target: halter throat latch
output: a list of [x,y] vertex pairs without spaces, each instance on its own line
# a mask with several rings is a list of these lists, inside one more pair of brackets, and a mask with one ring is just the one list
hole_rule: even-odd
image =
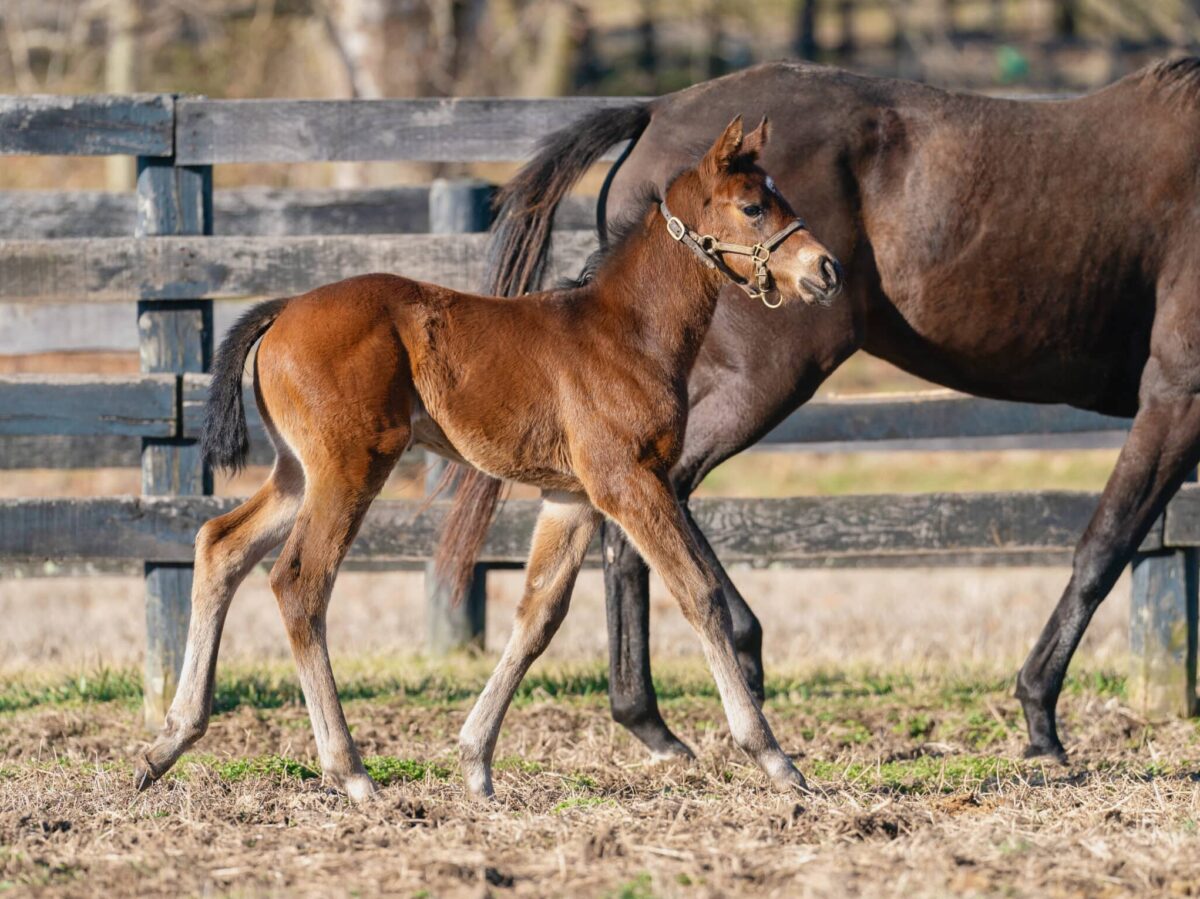
[[[782,299],[775,303],[769,301],[773,279],[768,266],[772,252],[797,231],[802,230],[806,227],[802,219],[796,218],[765,240],[753,245],[745,245],[722,242],[710,235],[699,234],[670,212],[664,200],[659,204],[669,235],[676,241],[687,247],[710,268],[715,268],[747,293],[750,298],[760,300],[769,308],[778,308],[782,303]],[[723,259],[724,254],[744,255],[750,258],[754,267],[753,280],[747,280],[731,269]]]

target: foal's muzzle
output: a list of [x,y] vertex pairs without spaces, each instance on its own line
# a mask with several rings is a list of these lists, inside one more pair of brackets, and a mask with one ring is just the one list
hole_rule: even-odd
[[813,279],[805,277],[800,279],[800,284],[813,298],[813,302],[822,306],[829,306],[841,292],[843,288],[843,271],[839,261],[829,256],[822,256],[818,266],[822,278],[819,282]]

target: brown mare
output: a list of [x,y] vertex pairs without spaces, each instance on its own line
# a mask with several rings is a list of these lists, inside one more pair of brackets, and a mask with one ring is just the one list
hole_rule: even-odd
[[[1029,730],[1029,754],[1066,757],[1056,729],[1056,704],[1068,663],[1093,614],[1200,452],[1200,58],[1151,66],[1097,93],[1068,101],[1017,102],[960,94],[797,63],[761,66],[643,104],[599,112],[547,138],[543,151],[509,185],[496,233],[490,293],[517,295],[535,285],[545,256],[553,210],[578,177],[612,145],[629,138],[633,145],[611,173],[600,203],[599,223],[628,211],[641,184],[660,185],[693,155],[696,142],[738,110],[771,115],[777,128],[764,162],[786,196],[802,198],[808,220],[846,266],[847,300],[828,311],[793,305],[774,314],[726,290],[692,372],[687,437],[671,481],[683,500],[715,465],[756,441],[804,401],[858,347],[938,384],[984,396],[1031,402],[1061,403],[1135,419],[1125,447],[1075,555],[1071,580],[1016,682]],[[604,527],[613,715],[658,754],[691,754],[661,720],[649,677],[647,568],[617,528]],[[761,628],[693,523],[692,535],[722,582],[744,671],[761,692]],[[457,515],[446,557],[460,569],[481,536],[497,485],[477,482]]]
[[[461,731],[460,748],[465,781],[474,796],[491,796],[491,761],[502,718],[520,681],[564,618],[577,572],[603,515],[615,519],[660,573],[700,637],[736,738],[778,786],[802,786],[804,780],[778,746],[736,661],[729,618],[718,583],[694,544],[667,477],[680,453],[687,415],[687,377],[726,279],[750,283],[765,267],[740,254],[771,245],[772,301],[828,302],[837,292],[836,265],[754,163],[767,139],[766,121],[744,139],[737,117],[700,162],[669,182],[665,205],[651,204],[612,248],[588,285],[509,301],[467,294],[390,275],[367,275],[254,307],[232,330],[218,352],[202,445],[212,463],[237,468],[248,449],[240,382],[248,353],[261,336],[255,363],[256,400],[276,451],[275,469],[263,487],[239,508],[204,525],[197,536],[192,614],[180,685],[161,734],[138,764],[137,783],[142,789],[161,776],[207,729],[221,627],[234,591],[251,567],[286,539],[270,578],[294,652],[325,778],[357,799],[375,790],[347,728],[328,657],[325,633],[327,604],[336,573],[370,504],[403,451],[419,444],[498,476],[539,486],[544,499],[533,537],[525,591],[505,653]],[[704,233],[739,245],[708,256],[695,241]]]

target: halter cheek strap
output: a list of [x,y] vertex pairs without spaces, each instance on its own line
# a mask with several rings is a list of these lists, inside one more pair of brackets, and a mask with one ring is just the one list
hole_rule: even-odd
[[[667,230],[672,238],[687,247],[709,267],[719,270],[731,281],[743,289],[751,299],[761,300],[768,308],[777,308],[782,304],[782,300],[772,304],[768,299],[771,289],[772,278],[768,264],[772,252],[797,231],[806,229],[803,220],[796,218],[765,240],[752,246],[721,242],[710,235],[702,235],[694,231],[678,218],[671,214],[664,199],[660,204],[660,210],[666,222]],[[726,264],[723,258],[725,254],[745,255],[751,258],[754,268],[753,281],[749,281],[739,275]]]

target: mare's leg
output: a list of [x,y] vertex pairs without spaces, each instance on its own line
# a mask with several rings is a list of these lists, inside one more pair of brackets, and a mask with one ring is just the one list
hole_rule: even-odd
[[178,690],[166,717],[164,727],[149,750],[135,763],[137,788],[145,789],[163,774],[206,732],[211,712],[217,658],[223,625],[234,592],[255,564],[285,538],[296,517],[303,488],[303,476],[294,458],[281,454],[268,481],[252,497],[231,512],[205,523],[196,537],[195,568],[188,637]]
[[544,651],[567,613],[571,593],[577,574],[600,519],[599,513],[581,496],[555,494],[544,498],[534,532],[524,595],[519,605],[511,634],[501,659],[463,726],[460,735],[460,758],[467,789],[474,798],[490,798],[493,794],[491,763],[502,720],[519,684],[533,661]]
[[[755,696],[761,701],[763,693],[762,627],[687,510],[687,499],[714,467],[757,441],[784,416],[806,400],[857,345],[857,334],[849,315],[831,316],[832,310],[819,310],[816,316],[806,317],[795,341],[776,341],[753,352],[737,348],[737,335],[747,333],[746,323],[729,324],[721,331],[711,330],[706,347],[722,364],[700,358],[689,385],[693,396],[683,454],[670,476],[684,506],[689,528],[702,556],[717,577],[729,609],[734,645],[740,666]],[[692,758],[691,750],[670,731],[659,712],[651,678],[649,643],[649,570],[620,529],[607,521],[604,526],[604,567],[610,650],[610,701],[614,719],[632,732],[657,757]],[[718,315],[724,310],[742,308],[738,302],[720,305]],[[736,341],[733,347],[719,347],[721,336]],[[729,359],[737,360],[739,365],[729,368]]]
[[[691,749],[674,735],[663,719],[658,707],[651,674],[649,643],[649,568],[620,528],[611,521],[605,521],[602,532],[604,569],[610,657],[610,707],[614,720],[626,728],[648,748],[655,759],[694,759]],[[730,612],[732,637],[739,664],[754,696],[760,703],[763,699],[762,630],[760,623],[728,575],[685,503],[683,507],[689,529],[703,560],[716,576]]]
[[699,636],[725,708],[733,738],[763,769],[779,787],[805,787],[804,779],[778,745],[740,668],[733,642],[730,616],[716,576],[709,570],[688,529],[685,516],[665,479],[639,468],[614,478],[611,474],[588,485],[596,506],[616,520],[662,577]]
[[1141,378],[1138,414],[1096,510],[1075,551],[1071,580],[1018,676],[1016,694],[1023,706],[1030,738],[1026,756],[1051,755],[1065,762],[1066,755],[1056,728],[1056,705],[1069,662],[1091,618],[1176,490],[1200,459],[1200,361],[1193,348],[1200,342],[1200,322],[1185,308],[1183,317],[1170,314],[1177,308],[1160,302],[1151,342],[1151,355]]
[[367,440],[356,446],[341,445],[344,458],[330,459],[314,466],[306,457],[306,470],[309,480],[295,526],[271,572],[271,581],[296,662],[325,780],[358,801],[364,799],[377,789],[366,771],[346,723],[330,662],[326,636],[326,613],[336,575],[367,511],[407,441],[406,434],[371,447]]

